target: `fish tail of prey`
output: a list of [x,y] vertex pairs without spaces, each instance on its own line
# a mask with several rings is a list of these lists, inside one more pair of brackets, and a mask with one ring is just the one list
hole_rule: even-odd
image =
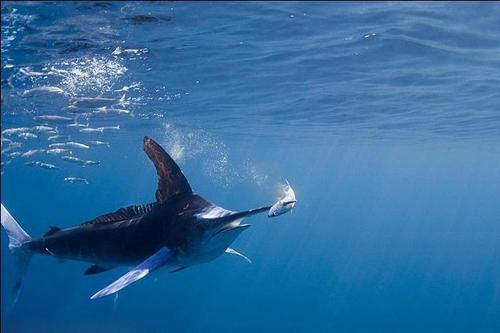
[[14,256],[15,264],[15,283],[12,292],[12,299],[14,304],[17,299],[19,293],[23,277],[27,269],[30,260],[33,254],[34,253],[25,246],[32,239],[17,222],[6,209],[2,203],[1,206],[1,224],[7,233],[9,241],[9,248]]

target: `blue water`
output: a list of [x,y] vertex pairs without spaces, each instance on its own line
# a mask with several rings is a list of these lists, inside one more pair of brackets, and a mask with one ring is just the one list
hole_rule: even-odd
[[[500,7],[498,3],[314,3],[301,2],[193,3],[186,2],[100,3],[2,2],[1,70],[2,76],[2,131],[28,126],[26,138],[2,132],[2,202],[31,235],[45,234],[49,226],[69,227],[128,205],[153,201],[156,184],[156,172],[142,150],[142,136],[149,135],[163,145],[176,159],[196,192],[227,209],[242,210],[272,203],[277,198],[279,185],[287,179],[297,192],[298,204],[292,212],[272,220],[262,215],[246,220],[253,225],[233,245],[253,260],[252,266],[229,255],[175,274],[159,274],[132,285],[114,297],[91,301],[88,297],[127,271],[123,268],[90,277],[81,275],[88,265],[80,262],[62,262],[38,255],[31,261],[18,302],[9,307],[13,265],[4,231],[1,236],[2,332],[319,332],[500,332]],[[85,149],[72,149],[73,156],[100,163],[83,167],[42,151],[26,157],[17,155],[68,140],[48,140],[55,134],[71,136],[70,140],[82,143],[97,139],[109,144]],[[71,122],[46,122],[51,129],[33,129],[45,114],[69,117]],[[114,129],[85,133],[75,123],[94,128],[119,125]],[[25,164],[36,161],[55,165],[55,170]],[[65,177],[85,178],[89,183],[69,183]]]

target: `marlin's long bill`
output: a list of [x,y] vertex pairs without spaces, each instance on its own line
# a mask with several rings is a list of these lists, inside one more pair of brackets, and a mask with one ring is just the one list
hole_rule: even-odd
[[266,212],[273,206],[266,206],[262,207],[240,212],[234,212],[228,215],[218,218],[218,222],[227,222],[232,221],[246,217],[252,216],[261,213]]

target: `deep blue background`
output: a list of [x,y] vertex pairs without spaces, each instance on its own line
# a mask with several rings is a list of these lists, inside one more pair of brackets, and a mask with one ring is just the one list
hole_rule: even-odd
[[[234,210],[251,208],[275,201],[277,184],[287,178],[294,187],[299,201],[294,212],[272,220],[260,215],[246,221],[255,225],[239,237],[233,246],[253,259],[253,265],[229,256],[178,273],[152,276],[120,292],[117,302],[110,298],[90,302],[89,296],[125,272],[124,268],[90,277],[82,275],[88,264],[35,257],[31,262],[19,301],[8,309],[13,266],[5,235],[2,231],[2,330],[8,332],[327,332],[496,332],[500,330],[500,21],[499,3],[168,3],[2,3],[2,129],[40,125],[32,117],[49,114],[69,116],[92,127],[120,124],[120,131],[86,134],[64,124],[56,126],[60,133],[70,135],[73,141],[104,140],[111,146],[72,151],[76,157],[101,161],[100,165],[83,168],[42,153],[26,159],[2,153],[2,202],[31,235],[42,235],[50,225],[68,227],[130,204],[152,202],[156,185],[155,170],[142,151],[142,136],[148,135],[160,141],[178,161],[195,191],[213,202]],[[67,109],[76,98],[98,96],[111,98],[133,114],[97,116],[94,109]],[[2,135],[23,144],[19,151],[48,148],[47,133],[34,140]],[[26,167],[25,162],[37,160],[58,165],[58,171]],[[65,94],[32,92],[28,89],[46,86],[60,87]],[[64,183],[67,176],[86,177],[89,185]]]

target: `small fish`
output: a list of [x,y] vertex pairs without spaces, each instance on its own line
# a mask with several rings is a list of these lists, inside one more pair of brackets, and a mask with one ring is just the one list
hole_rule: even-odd
[[69,147],[84,149],[90,149],[90,146],[80,143],[76,142],[66,142],[66,145]]
[[67,177],[63,179],[65,180],[64,181],[68,182],[72,184],[77,183],[83,183],[88,185],[89,183],[87,179],[75,177]]
[[30,131],[32,129],[25,127],[21,127],[19,128],[12,128],[6,129],[2,131],[2,135],[9,135],[7,136],[14,134],[18,134],[18,133]]
[[90,125],[86,124],[87,125],[79,123],[75,122],[76,123],[68,124],[67,127],[87,127]]
[[75,114],[86,115],[88,110],[89,109],[80,108],[73,105],[67,105],[64,110],[68,113]]
[[295,193],[290,185],[287,180],[284,189],[284,193],[280,200],[273,205],[270,209],[268,213],[268,217],[275,217],[283,214],[289,211],[295,207],[296,201]]
[[2,149],[1,153],[4,154],[13,150],[18,149],[22,147],[22,143],[16,142],[12,142],[4,149]]
[[67,142],[63,143],[54,143],[49,145],[49,148],[72,148],[89,149],[90,147],[90,146],[83,144],[75,142]]
[[101,163],[97,161],[87,160],[83,160],[79,158],[65,155],[66,156],[62,156],[61,159],[68,162],[77,164],[82,166],[93,165],[98,165]]
[[107,126],[99,127],[98,129],[102,131],[107,130],[120,130],[120,126],[118,125],[114,126]]
[[37,165],[40,167],[51,170],[57,169],[59,168],[55,166],[55,165],[47,163],[43,163],[41,162]]
[[[139,87],[140,85],[139,83],[135,83],[129,86],[125,86],[120,89],[116,90],[113,91],[117,92],[123,92],[121,91],[125,92],[129,91],[131,89]],[[117,50],[119,48],[118,46]]]
[[40,116],[35,116],[33,119],[36,121],[40,121],[59,122],[69,122],[73,121],[73,119],[69,117],[67,117],[56,115],[44,115]]
[[44,132],[53,131],[54,129],[54,128],[46,126],[41,125],[39,126],[35,126],[31,128],[32,131],[39,132]]
[[62,148],[66,147],[66,143],[52,143],[54,144],[50,144],[49,147],[50,148]]
[[49,73],[37,72],[32,70],[28,67],[22,67],[24,68],[20,68],[19,71],[20,73],[26,76],[44,76],[48,74]]
[[75,107],[82,108],[96,108],[104,106],[112,105],[116,100],[111,98],[95,97],[83,97],[79,98],[75,98],[71,100],[71,105]]
[[22,153],[20,152],[13,152],[7,155],[9,158],[15,158],[21,156]]
[[84,164],[85,166],[90,165],[99,165],[100,163],[99,161],[87,160],[86,160]]
[[60,140],[66,140],[70,139],[70,136],[66,135],[55,135],[53,136],[49,136],[48,139],[49,141]]
[[40,86],[42,87],[37,87],[30,89],[24,91],[21,95],[21,96],[26,97],[36,96],[46,94],[52,93],[59,94],[65,94],[65,93],[61,88],[53,86]]
[[87,128],[82,128],[78,131],[84,133],[93,133],[98,132],[103,133],[104,130],[101,128],[97,128],[85,127]]
[[127,115],[131,113],[130,111],[125,109],[112,108],[108,108],[102,107],[104,108],[99,108],[91,112],[93,113],[90,114],[95,115],[108,115],[112,114],[121,115]]
[[85,161],[81,159],[76,157],[70,156],[64,155],[66,156],[62,156],[61,159],[68,162],[77,164],[82,165],[82,166],[86,164],[86,161]]
[[19,132],[18,137],[25,139],[25,140],[30,139],[37,139],[38,137],[37,135],[29,132],[22,132],[24,133],[20,133]]
[[87,141],[88,144],[94,146],[105,146],[110,147],[110,144],[107,142],[106,142],[95,140],[91,141]]
[[38,166],[45,169],[52,170],[59,169],[55,165],[38,161],[29,161],[31,162],[27,162],[24,164],[31,167]]
[[[115,56],[119,56],[125,54],[125,53],[135,55],[141,55],[149,52],[149,50],[148,48],[136,49],[123,49],[123,48],[119,46],[115,48],[115,49],[111,54]],[[121,90],[114,90],[117,91],[123,91],[123,87]]]
[[34,150],[29,150],[21,155],[21,157],[30,157],[36,154],[42,153],[46,151],[43,149],[32,149]]
[[56,155],[58,154],[70,152],[70,150],[69,149],[59,148],[52,148],[54,149],[50,149],[46,150],[46,153],[49,154]]

